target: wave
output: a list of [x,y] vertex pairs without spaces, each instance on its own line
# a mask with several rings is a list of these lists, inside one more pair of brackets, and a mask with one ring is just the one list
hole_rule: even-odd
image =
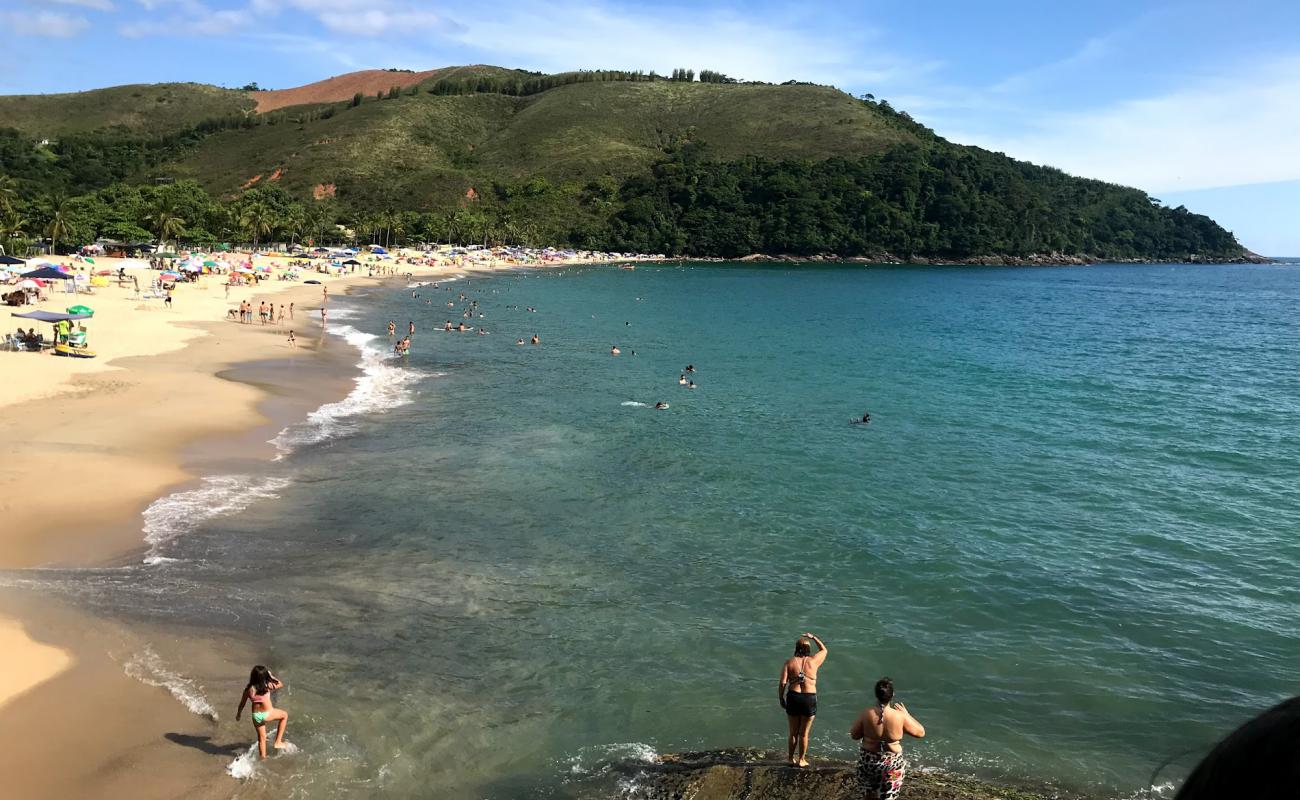
[[[226,771],[231,777],[240,780],[246,780],[254,777],[259,770],[260,756],[257,743],[253,742],[249,748],[238,756],[227,766]],[[293,755],[300,752],[299,747],[285,740],[282,747],[274,752],[274,756]],[[268,726],[266,732],[268,743],[268,755],[272,755],[271,744],[277,731],[276,727]]]
[[163,555],[164,550],[175,539],[213,518],[242,511],[260,500],[277,497],[279,491],[291,482],[286,478],[269,478],[244,475],[222,475],[202,478],[203,485],[195,489],[174,493],[158,499],[143,511],[145,541],[150,546],[143,563],[151,565],[172,562],[178,560]]
[[207,699],[199,685],[191,679],[167,668],[155,651],[146,646],[144,650],[133,655],[123,665],[125,673],[130,677],[147,685],[166,689],[192,713],[206,718],[213,722],[218,722],[219,714]]
[[622,406],[635,407],[649,407],[649,404],[643,402],[635,401],[625,401],[621,403]]
[[345,324],[330,331],[360,351],[359,367],[363,373],[356,378],[356,387],[342,400],[324,405],[309,414],[306,420],[286,427],[270,441],[280,452],[277,461],[300,447],[353,433],[357,428],[356,418],[408,404],[414,400],[410,388],[426,374],[402,366],[400,361],[371,344],[378,336]]

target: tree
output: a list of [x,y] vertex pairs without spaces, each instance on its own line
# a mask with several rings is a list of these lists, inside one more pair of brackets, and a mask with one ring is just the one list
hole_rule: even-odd
[[354,94],[354,95],[350,103],[350,107],[356,107],[360,105],[364,100],[364,96],[362,92],[358,92]]
[[184,234],[186,221],[179,215],[178,206],[174,198],[169,195],[159,197],[148,216],[148,220],[151,224],[158,237],[160,245],[165,246],[167,239],[171,238],[175,239]]
[[15,243],[26,238],[29,221],[15,210],[11,209],[0,216],[0,245],[4,246],[6,254],[14,255]]
[[239,218],[239,222],[242,228],[252,236],[254,250],[256,250],[261,236],[269,234],[275,228],[275,220],[272,209],[264,202],[260,200],[255,200],[244,208]]
[[45,204],[47,219],[45,234],[51,241],[51,252],[56,252],[60,240],[67,237],[72,226],[72,211],[70,198],[62,194],[53,194],[48,197]]
[[17,184],[13,177],[8,175],[0,175],[0,213],[7,213],[15,210],[19,197],[19,193]]

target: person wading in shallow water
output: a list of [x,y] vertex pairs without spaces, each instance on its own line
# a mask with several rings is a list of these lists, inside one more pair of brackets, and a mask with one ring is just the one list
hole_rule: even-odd
[[925,727],[911,715],[902,703],[893,703],[894,689],[891,678],[883,677],[876,684],[874,689],[877,705],[863,710],[849,732],[853,739],[862,741],[856,776],[866,796],[878,800],[895,800],[900,793],[906,773],[906,762],[902,753],[901,741],[904,734],[918,738],[925,737]]
[[282,688],[284,684],[263,665],[257,665],[251,669],[249,681],[243,693],[236,715],[236,721],[240,720],[245,704],[252,702],[251,718],[257,735],[259,752],[261,759],[267,759],[266,734],[266,722],[278,722],[278,728],[273,747],[278,750],[283,747],[288,715],[285,710],[273,708],[270,691]]
[[[780,703],[787,713],[788,723],[788,758],[791,763],[801,767],[808,767],[807,754],[811,729],[817,709],[817,674],[829,651],[821,639],[810,633],[805,633],[797,640],[793,656],[785,661],[781,669],[778,692]],[[811,653],[814,642],[820,650],[815,654]]]

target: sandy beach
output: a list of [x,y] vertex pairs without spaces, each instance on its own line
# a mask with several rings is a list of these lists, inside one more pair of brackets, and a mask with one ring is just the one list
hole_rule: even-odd
[[[186,448],[196,441],[224,441],[267,424],[264,390],[221,376],[236,365],[270,359],[310,360],[324,341],[319,316],[324,287],[337,297],[356,284],[379,281],[363,273],[351,276],[305,275],[323,285],[270,281],[225,290],[225,276],[211,275],[177,286],[171,310],[160,299],[138,300],[132,287],[98,287],[92,296],[51,290],[44,303],[9,311],[50,310],[84,302],[96,311],[87,326],[97,359],[71,359],[26,352],[0,352],[0,422],[7,430],[0,469],[0,510],[6,521],[0,539],[0,568],[15,570],[45,566],[96,566],[138,559],[144,549],[140,513],[153,499],[194,479],[186,464]],[[138,652],[140,637],[123,625],[110,623],[35,592],[7,590],[0,594],[0,638],[6,657],[0,682],[0,770],[22,778],[18,787],[23,798],[226,796],[232,789],[224,770],[246,730],[225,718],[221,732],[233,741],[213,744],[219,725],[185,708],[162,687],[129,676],[123,654]],[[241,324],[224,318],[242,300],[294,306],[294,318],[281,324]],[[347,393],[347,377],[301,387],[295,403],[305,409]],[[266,435],[245,437],[243,451],[268,458],[271,452]],[[426,275],[453,271],[402,264],[399,272]],[[50,325],[9,318],[48,335]],[[156,273],[131,270],[146,287]],[[247,668],[224,659],[217,672]],[[99,268],[115,269],[115,259],[97,259]],[[149,781],[138,781],[138,769],[148,769]],[[295,331],[296,347],[287,342],[289,328]]]

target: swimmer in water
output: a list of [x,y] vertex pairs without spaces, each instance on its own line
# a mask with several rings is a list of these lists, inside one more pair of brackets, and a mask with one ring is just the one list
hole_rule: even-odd
[[670,407],[668,403],[661,401],[655,403],[654,409],[661,410],[667,409]]
[[687,388],[693,390],[697,388],[693,381],[689,381],[691,382],[688,382]]
[[395,334],[395,322],[390,321],[387,326],[388,335],[391,339]]
[[860,419],[851,420],[850,424],[868,424],[872,421],[869,413],[864,412],[864,413]]
[[684,371],[687,373],[694,373],[695,369],[693,365],[689,364],[688,364],[685,369]]
[[517,340],[516,344],[519,345],[524,345],[525,343],[524,339],[521,338]]
[[531,337],[530,344],[535,345],[540,344],[540,338],[535,334]]
[[683,373],[679,378],[678,384],[683,386],[687,385],[688,381]]
[[616,345],[612,345],[610,353],[615,356],[622,354],[620,350]]

